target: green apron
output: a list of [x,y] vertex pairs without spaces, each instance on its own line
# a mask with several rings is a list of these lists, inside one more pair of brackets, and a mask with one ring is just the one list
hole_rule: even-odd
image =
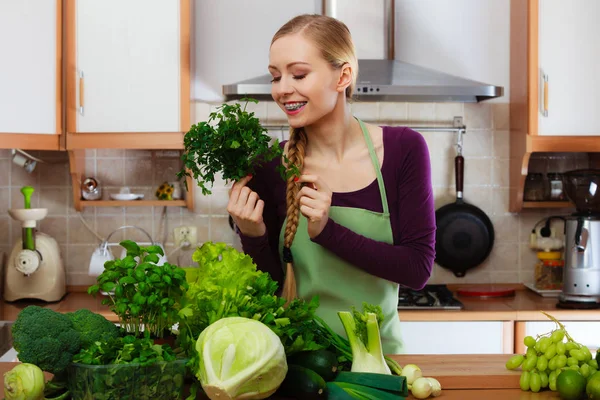
[[[312,242],[308,234],[306,217],[300,215],[298,228],[291,248],[293,256],[293,260],[298,296],[307,300],[318,294],[320,303],[317,313],[335,332],[346,338],[345,332],[337,314],[338,311],[351,311],[352,305],[362,312],[362,302],[381,306],[385,318],[380,330],[384,354],[403,354],[403,345],[400,332],[400,322],[397,309],[399,285],[393,282],[372,275],[344,260],[320,245]],[[329,216],[334,221],[358,234],[377,241],[393,244],[393,237],[385,188],[377,157],[369,134],[363,122],[359,121],[376,174],[383,207],[383,214],[358,208],[330,206]],[[280,233],[280,255],[283,248],[285,227],[285,222]]]

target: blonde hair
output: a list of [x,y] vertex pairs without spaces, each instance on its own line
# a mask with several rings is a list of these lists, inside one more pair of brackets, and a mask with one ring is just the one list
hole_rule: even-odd
[[[280,28],[272,39],[271,45],[280,38],[292,34],[301,34],[315,44],[320,51],[322,56],[333,68],[338,69],[346,64],[350,64],[352,73],[352,81],[345,91],[346,99],[351,100],[356,84],[356,78],[358,74],[358,62],[350,32],[344,23],[334,18],[315,14],[311,15],[305,14],[293,18]],[[293,267],[293,258],[290,250],[298,227],[299,215],[299,205],[296,198],[299,188],[294,180],[295,176],[290,176],[287,180],[286,194],[287,218],[284,235],[284,242],[283,259],[286,264],[286,273],[281,295],[289,302],[297,296],[296,282]],[[303,128],[290,128],[290,138],[287,145],[287,159],[288,165],[295,165],[301,172],[303,169],[304,157],[308,139]]]

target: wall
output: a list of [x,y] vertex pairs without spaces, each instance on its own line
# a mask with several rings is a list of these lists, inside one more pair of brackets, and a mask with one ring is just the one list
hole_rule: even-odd
[[[465,199],[481,208],[490,216],[496,231],[496,243],[489,259],[481,266],[468,272],[465,278],[457,278],[443,268],[435,267],[431,283],[469,282],[486,283],[532,281],[535,254],[527,247],[529,230],[544,214],[540,211],[527,211],[520,214],[508,214],[508,104],[402,103],[358,103],[353,106],[355,114],[367,121],[394,125],[405,124],[414,125],[449,124],[454,116],[464,116],[468,131],[464,138],[464,152],[466,160]],[[65,153],[41,152],[36,154],[52,164],[39,164],[31,175],[10,161],[10,150],[0,150],[0,220],[0,251],[8,251],[21,236],[20,226],[7,215],[7,208],[22,207],[22,196],[19,190],[22,185],[34,185],[33,207],[48,207],[48,217],[41,222],[40,229],[56,238],[60,245],[67,268],[69,284],[88,284],[94,281],[87,274],[90,257],[100,240],[89,232],[72,206],[70,179]],[[172,251],[172,229],[181,225],[194,225],[198,227],[200,241],[222,241],[237,245],[236,239],[228,224],[226,209],[228,190],[224,181],[216,182],[213,195],[204,196],[195,188],[196,206],[193,212],[177,207],[166,207],[166,223],[161,226],[162,208],[135,207],[121,208],[85,208],[81,216],[102,238],[117,228],[124,225],[137,225],[147,230],[155,240],[162,241],[166,233],[167,252]],[[105,198],[124,184],[152,199],[155,188],[163,182],[172,180],[179,167],[179,161],[172,152],[131,151],[127,150],[89,150],[85,174],[97,177],[104,187]],[[453,179],[454,134],[445,132],[423,133],[428,143],[432,162],[433,183],[437,207],[453,201],[455,195]],[[285,115],[272,103],[260,103],[253,109],[265,124],[285,124]],[[193,113],[195,121],[205,120],[214,105],[206,103],[195,103]],[[190,265],[190,251],[172,254],[170,261],[182,265]],[[136,231],[128,229],[122,234],[117,234],[110,240],[116,242],[125,237],[137,240],[147,240]]]

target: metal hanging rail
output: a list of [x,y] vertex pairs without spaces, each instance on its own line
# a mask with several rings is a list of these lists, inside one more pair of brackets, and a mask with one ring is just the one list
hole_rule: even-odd
[[[453,126],[418,126],[402,125],[411,129],[422,132],[455,132],[461,134],[461,135],[466,133],[466,127],[463,123],[462,117],[454,117],[453,122]],[[268,130],[288,130],[290,126],[284,125],[272,125],[264,124],[263,127]]]

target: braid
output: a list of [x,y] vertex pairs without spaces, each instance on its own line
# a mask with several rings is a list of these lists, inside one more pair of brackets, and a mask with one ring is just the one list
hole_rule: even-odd
[[[287,181],[286,195],[287,213],[287,220],[284,235],[284,261],[286,261],[286,273],[282,291],[282,296],[289,302],[297,297],[296,283],[290,251],[289,259],[286,260],[285,252],[291,248],[298,226],[299,216],[299,205],[296,199],[299,189],[294,176],[290,176]],[[287,157],[289,161],[289,165],[296,165],[300,171],[302,171],[307,140],[306,134],[302,128],[298,129],[290,128],[290,137],[287,149]]]

